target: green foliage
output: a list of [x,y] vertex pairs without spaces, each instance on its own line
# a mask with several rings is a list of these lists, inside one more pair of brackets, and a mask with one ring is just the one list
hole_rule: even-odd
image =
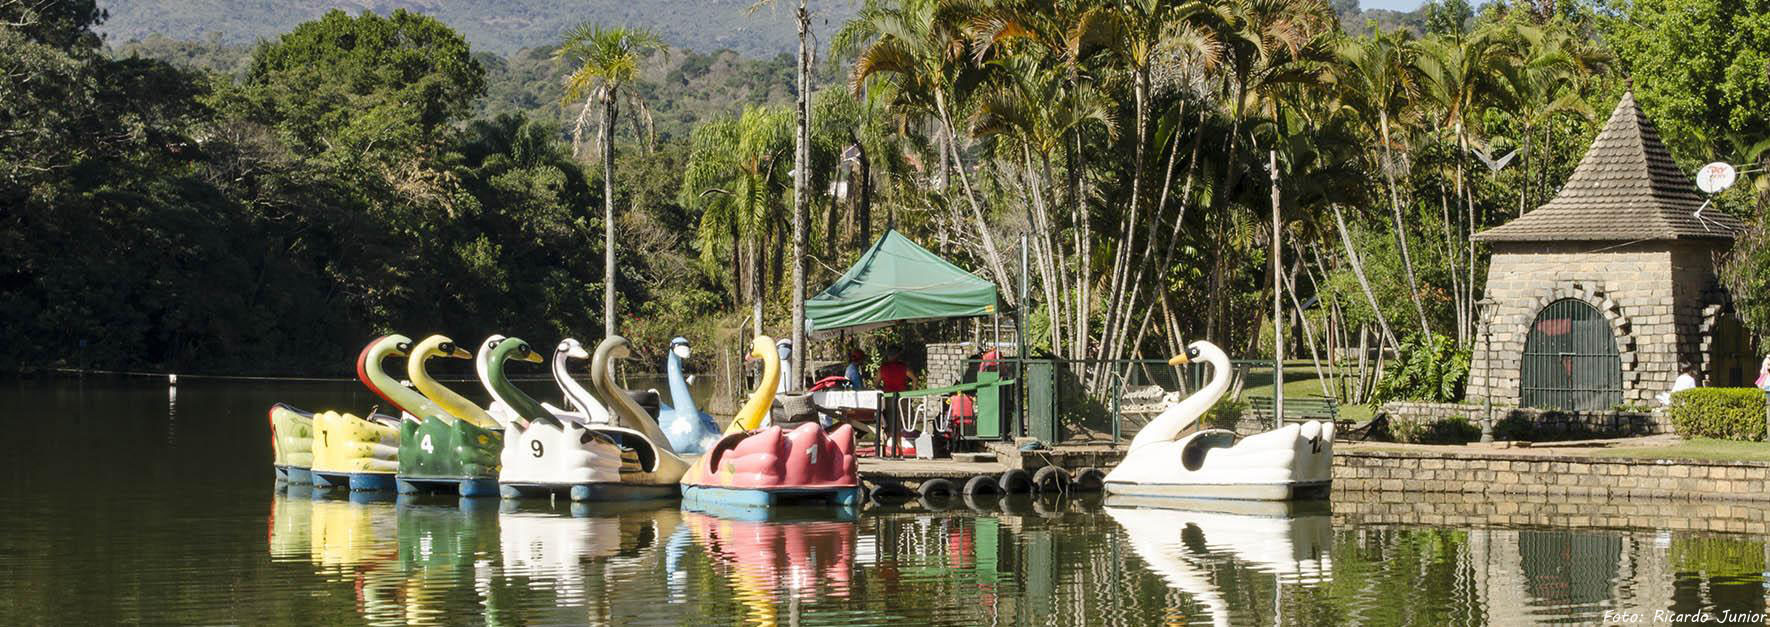
[[1375,406],[1393,400],[1412,400],[1434,402],[1454,402],[1461,399],[1470,366],[1471,355],[1469,349],[1457,347],[1452,338],[1439,334],[1429,340],[1423,335],[1412,335],[1403,345],[1402,353],[1395,363],[1390,365],[1382,380],[1378,382],[1372,400]]
[[1766,438],[1766,401],[1764,392],[1756,388],[1692,388],[1673,394],[1668,412],[1675,431],[1686,438],[1701,437],[1748,441],[1760,441]]
[[1234,430],[1250,406],[1247,402],[1230,398],[1224,398],[1210,408],[1202,418],[1202,423],[1208,428]]
[[1397,442],[1423,444],[1463,444],[1479,439],[1481,431],[1479,425],[1464,417],[1458,416],[1434,421],[1426,421],[1403,419],[1392,419],[1388,426],[1391,437]]

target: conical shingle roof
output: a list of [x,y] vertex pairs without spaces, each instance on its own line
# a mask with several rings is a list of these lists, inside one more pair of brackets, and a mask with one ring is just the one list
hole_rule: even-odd
[[1616,241],[1697,239],[1732,240],[1744,229],[1740,221],[1711,206],[1699,216],[1694,214],[1704,201],[1691,178],[1678,168],[1654,126],[1640,111],[1631,92],[1624,94],[1602,131],[1557,196],[1539,208],[1505,224],[1475,235],[1477,241]]

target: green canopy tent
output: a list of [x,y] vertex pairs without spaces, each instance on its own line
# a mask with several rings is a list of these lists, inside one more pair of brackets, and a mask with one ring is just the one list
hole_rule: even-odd
[[996,314],[998,309],[996,284],[965,271],[923,248],[893,229],[889,229],[836,283],[806,302],[807,331],[815,337],[875,329],[899,322],[975,317]]

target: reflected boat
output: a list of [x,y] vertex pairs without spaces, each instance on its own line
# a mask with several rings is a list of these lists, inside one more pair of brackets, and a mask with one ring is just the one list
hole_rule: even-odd
[[683,515],[687,533],[725,570],[738,598],[748,609],[748,621],[763,624],[774,624],[777,619],[776,601],[784,601],[791,605],[825,596],[848,597],[854,570],[858,530],[855,521],[829,518],[829,508],[776,509],[777,516],[792,522],[744,520],[721,517],[705,513],[685,511]]
[[1125,530],[1135,553],[1174,588],[1186,593],[1209,611],[1214,625],[1231,625],[1228,601],[1212,575],[1226,561],[1275,576],[1280,584],[1311,585],[1327,582],[1331,577],[1331,563],[1328,553],[1332,543],[1331,513],[1324,503],[1306,504],[1195,499],[1120,497],[1108,497],[1105,512]]
[[312,504],[309,559],[317,573],[330,581],[351,584],[355,594],[357,612],[372,624],[404,623],[402,577],[398,571],[397,525],[394,504],[387,502],[354,502],[349,500],[313,499]]
[[592,600],[586,587],[586,568],[613,565],[621,568],[632,562],[650,559],[663,538],[676,532],[679,524],[675,508],[627,507],[612,511],[605,507],[589,508],[574,503],[570,517],[549,511],[525,511],[509,500],[498,518],[503,576],[529,578],[529,590],[551,588],[559,605],[588,605]]
[[[463,608],[450,606],[461,604],[463,599],[480,600],[480,561],[495,554],[499,537],[497,501],[464,497],[433,497],[402,495],[397,506],[398,540],[398,562],[403,593],[402,612],[406,623],[447,623],[459,620]],[[475,606],[470,609],[475,612],[492,609],[488,602],[485,607]]]

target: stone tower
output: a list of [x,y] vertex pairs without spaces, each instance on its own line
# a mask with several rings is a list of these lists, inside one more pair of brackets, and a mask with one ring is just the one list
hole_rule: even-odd
[[[1654,127],[1627,92],[1561,191],[1547,204],[1503,225],[1475,235],[1493,248],[1485,295],[1493,302],[1488,342],[1477,334],[1468,395],[1470,399],[1492,398],[1496,403],[1578,410],[1607,410],[1619,404],[1656,405],[1659,394],[1668,391],[1682,368],[1694,369],[1703,385],[1738,385],[1743,338],[1728,295],[1717,281],[1716,262],[1743,229],[1742,222],[1712,208],[1699,212],[1704,202],[1691,179],[1678,169]],[[1746,377],[1755,374],[1755,364],[1745,364]]]

